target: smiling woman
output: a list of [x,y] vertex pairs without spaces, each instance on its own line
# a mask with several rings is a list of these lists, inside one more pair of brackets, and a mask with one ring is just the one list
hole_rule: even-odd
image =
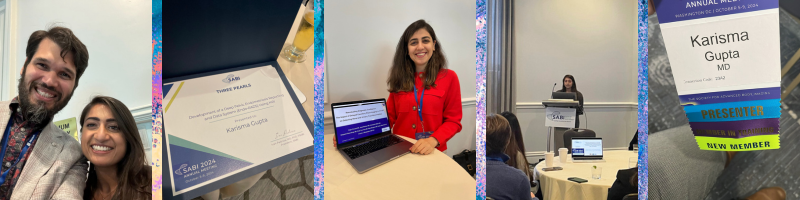
[[90,161],[89,173],[84,194],[84,199],[143,199],[151,199],[151,167],[145,163],[145,156],[143,146],[133,117],[128,108],[120,101],[111,97],[99,96],[93,98],[91,102],[85,107],[80,118],[81,132],[81,148],[85,157]]
[[[469,199],[484,191],[475,188],[482,178],[475,179],[476,148],[482,148],[475,134],[478,127],[484,127],[475,117],[482,115],[476,99],[476,70],[476,41],[475,2],[454,0],[434,1],[416,0],[394,1],[338,0],[325,3],[324,24],[324,61],[326,81],[324,86],[330,101],[325,102],[324,145],[324,199]],[[360,148],[373,145],[380,147],[363,154]],[[398,193],[394,191],[414,191]],[[412,176],[395,176],[408,174]]]
[[[461,122],[462,116],[461,93],[459,80],[455,72],[447,68],[447,60],[444,55],[441,44],[437,38],[433,28],[424,20],[417,20],[406,28],[397,44],[387,83],[390,94],[386,105],[392,133],[419,140],[409,149],[411,153],[426,155],[431,154],[434,150],[445,151],[449,140],[463,128]],[[334,146],[336,140],[334,136]]]
[[425,20],[418,20],[408,26],[398,42],[387,82],[390,94],[387,103],[390,126],[394,128],[392,133],[419,140],[410,148],[411,152],[426,155],[437,149],[441,151],[447,150],[447,142],[457,133],[461,131],[462,107],[460,100],[461,94],[459,81],[455,72],[447,68],[447,60],[444,55],[441,45],[432,27]]

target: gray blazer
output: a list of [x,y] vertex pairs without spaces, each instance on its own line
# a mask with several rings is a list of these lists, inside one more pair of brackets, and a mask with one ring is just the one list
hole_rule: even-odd
[[[11,199],[74,199],[78,200],[82,199],[87,177],[88,169],[88,164],[87,160],[83,155],[78,142],[51,122],[42,131],[39,138],[34,147],[30,156],[24,166],[23,170],[13,191]],[[5,130],[6,126],[11,114],[9,107],[10,101],[2,101],[0,104],[0,130]],[[0,135],[5,134],[0,131]]]

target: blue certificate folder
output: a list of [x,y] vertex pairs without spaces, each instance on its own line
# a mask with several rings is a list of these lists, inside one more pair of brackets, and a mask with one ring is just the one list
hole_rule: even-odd
[[[172,174],[170,170],[171,159],[167,148],[168,144],[166,138],[170,131],[164,128],[161,140],[163,143],[162,156],[163,162],[162,173],[163,191],[163,199],[191,199],[228,185],[239,181],[243,179],[265,171],[293,160],[313,153],[313,145],[298,151],[293,152],[268,162],[259,164],[255,167],[237,173],[178,195],[173,195]],[[211,72],[175,78],[162,81],[168,83],[206,76],[226,73],[241,70],[271,65],[276,69],[286,89],[290,94],[292,100],[301,117],[308,129],[313,133],[313,125],[302,106],[296,94],[292,89],[285,75],[276,61],[263,63]],[[174,84],[163,86],[164,95],[171,89]],[[169,121],[164,120],[163,123],[168,124]]]

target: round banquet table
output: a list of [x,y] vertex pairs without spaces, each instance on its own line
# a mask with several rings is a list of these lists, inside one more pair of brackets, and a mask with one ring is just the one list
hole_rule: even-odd
[[[604,151],[603,155],[605,162],[591,163],[573,163],[570,159],[565,163],[561,163],[559,157],[555,157],[553,166],[561,166],[563,170],[546,172],[541,169],[546,167],[544,160],[536,165],[535,169],[542,187],[542,192],[544,196],[544,200],[567,199],[574,200],[606,200],[608,195],[608,190],[612,185],[616,179],[617,172],[621,169],[629,169],[629,158],[638,158],[637,151],[619,150],[613,151]],[[601,179],[592,179],[591,169],[594,165],[602,168]],[[576,177],[588,180],[588,182],[580,183],[566,180],[571,177]]]
[[[468,199],[474,199],[476,195],[476,180],[471,177],[468,172],[461,167],[451,158],[438,150],[429,155],[407,154],[360,174],[350,165],[332,144],[333,134],[325,134],[324,149],[324,183],[325,188],[324,199],[343,200],[378,199],[455,199],[459,200]],[[402,138],[414,143],[416,140],[400,136]]]

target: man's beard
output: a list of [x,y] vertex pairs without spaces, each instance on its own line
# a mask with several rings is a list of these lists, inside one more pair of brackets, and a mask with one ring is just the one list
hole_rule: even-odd
[[46,88],[56,92],[54,87],[45,84],[40,82],[34,81],[29,84],[25,84],[25,79],[24,75],[26,70],[23,70],[23,75],[20,79],[18,86],[19,95],[20,111],[27,123],[37,129],[44,128],[53,119],[54,115],[63,109],[71,98],[72,94],[68,95],[65,99],[61,94],[58,94],[58,98],[55,102],[53,109],[48,109],[44,102],[37,100],[36,104],[32,104],[30,98],[31,92],[37,84],[41,88]]

